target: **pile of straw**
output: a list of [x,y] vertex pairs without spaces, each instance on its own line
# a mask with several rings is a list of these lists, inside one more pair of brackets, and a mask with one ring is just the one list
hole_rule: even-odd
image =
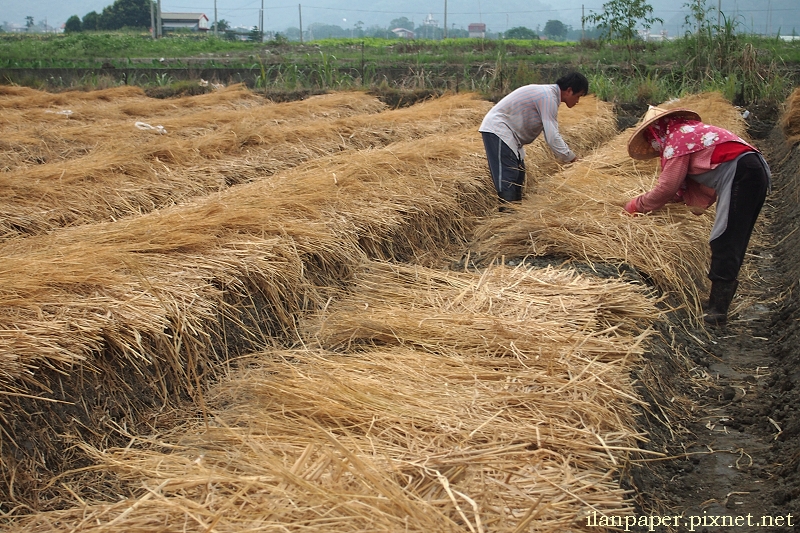
[[[6,215],[0,223],[0,238],[44,233],[53,229],[137,215],[281,172],[312,160],[338,152],[382,147],[398,140],[410,140],[476,126],[490,105],[470,95],[456,95],[390,112],[377,99],[358,92],[315,97],[301,102],[258,105],[251,95],[235,87],[174,103],[150,100],[134,91],[104,92],[89,103],[82,94],[52,95],[46,99],[32,95],[0,96],[0,108],[4,108],[3,144],[0,148],[8,160],[0,187],[0,209]],[[166,136],[134,127],[137,121],[165,127]],[[74,104],[68,117],[46,112],[56,110],[55,103]]]
[[[17,87],[0,87],[0,107],[4,113],[3,133],[5,170],[72,160],[97,150],[104,151],[109,144],[126,139],[130,148],[139,143],[131,143],[136,122],[163,126],[170,136],[185,140],[218,132],[239,133],[242,127],[249,129],[271,125],[300,124],[310,121],[326,119],[331,120],[361,114],[377,113],[386,109],[377,99],[362,93],[341,93],[317,97],[301,102],[276,105],[264,100],[242,86],[232,86],[223,90],[189,98],[162,100],[147,98],[139,88],[125,87],[89,92],[69,92],[53,94]],[[151,130],[147,135],[143,134],[136,140],[149,139],[154,135]],[[167,140],[162,138],[155,141],[163,143]]]
[[786,143],[793,144],[800,142],[800,88],[796,88],[792,93],[787,100],[785,108],[781,116],[780,123],[781,127],[786,138]]
[[[673,296],[689,309],[698,312],[700,297],[706,286],[705,273],[708,267],[709,251],[707,243],[714,215],[713,208],[701,216],[693,215],[686,206],[675,204],[653,214],[631,217],[620,206],[629,199],[650,189],[657,178],[657,160],[635,161],[627,155],[627,143],[633,128],[618,135],[593,153],[536,186],[535,193],[528,196],[514,213],[492,217],[476,230],[473,249],[485,258],[553,255],[583,261],[630,265],[649,278],[658,289]],[[663,108],[687,107],[696,111],[706,121],[746,136],[745,122],[740,113],[717,93],[691,96],[664,104]]]
[[[244,368],[212,389],[206,398],[211,415],[208,424],[183,424],[166,434],[131,439],[128,447],[93,451],[99,470],[115,472],[121,481],[119,492],[132,491],[137,495],[115,502],[84,501],[73,509],[41,513],[15,523],[31,533],[71,530],[88,532],[203,531],[445,531],[497,532],[585,530],[589,513],[620,515],[634,512],[628,496],[619,486],[618,477],[643,435],[636,433],[633,408],[636,403],[629,372],[643,352],[644,329],[656,317],[654,305],[636,287],[624,282],[584,278],[571,271],[492,268],[482,273],[445,273],[424,268],[371,264],[358,273],[353,295],[344,294],[305,326],[307,347],[252,354]],[[358,344],[357,350],[344,350],[344,338]],[[314,346],[317,341],[338,351]]]
[[[551,345],[569,346],[579,331],[581,353],[603,361],[608,350],[617,355],[621,349],[609,346],[607,336],[634,335],[643,329],[641,319],[649,317],[652,310],[628,290],[612,291],[622,285],[617,281],[588,281],[568,270],[486,269],[483,274],[438,272],[396,266],[377,268],[359,275],[357,292],[345,303],[327,313],[315,337],[322,347],[334,349],[367,343],[412,345],[435,352],[438,344],[461,351],[476,350],[499,357],[515,357],[519,352],[556,351]],[[610,289],[604,293],[601,288],[605,282]]]

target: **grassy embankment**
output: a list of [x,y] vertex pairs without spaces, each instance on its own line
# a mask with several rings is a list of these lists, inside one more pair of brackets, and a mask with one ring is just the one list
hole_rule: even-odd
[[[87,33],[60,35],[0,35],[0,69],[4,82],[51,90],[105,88],[123,83],[159,89],[159,95],[203,92],[197,72],[229,73],[225,82],[237,81],[266,92],[283,91],[325,91],[333,89],[393,89],[440,92],[458,90],[477,91],[489,96],[505,93],[521,84],[551,82],[554,76],[569,69],[579,69],[590,77],[592,89],[601,99],[618,103],[651,103],[704,91],[718,91],[737,104],[779,104],[800,81],[800,43],[734,33],[735,28],[719,27],[706,34],[700,33],[661,43],[637,43],[633,50],[615,43],[512,40],[451,39],[443,41],[420,40],[350,39],[319,40],[308,43],[284,42],[240,42],[184,34],[153,40],[145,33]],[[78,77],[52,75],[53,69],[81,71]]]

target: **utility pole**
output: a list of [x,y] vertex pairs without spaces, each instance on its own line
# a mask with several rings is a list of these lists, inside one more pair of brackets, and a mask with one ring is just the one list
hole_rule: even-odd
[[447,0],[444,0],[444,31],[443,36],[445,40],[448,37],[447,32]]
[[584,6],[582,3],[582,18],[581,23],[582,21],[581,32],[581,40],[584,41],[585,39],[585,15]]
[[157,38],[163,37],[162,24],[161,0],[157,0],[156,26],[157,30]]
[[155,16],[154,12],[155,6],[154,8],[154,4],[151,0],[150,4],[150,8],[151,30],[151,36],[154,40],[156,37],[156,33]]
[[264,0],[261,0],[261,8],[259,14],[259,26],[260,42],[263,42],[264,38],[263,18],[264,12]]
[[301,45],[303,43],[303,39],[302,18],[302,13],[301,4],[298,4],[299,16],[300,40]]
[[214,36],[217,37],[218,35],[218,27],[217,8],[217,2],[218,1],[214,0]]

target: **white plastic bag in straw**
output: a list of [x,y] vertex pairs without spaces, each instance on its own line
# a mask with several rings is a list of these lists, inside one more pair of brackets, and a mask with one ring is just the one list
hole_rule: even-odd
[[153,130],[160,134],[166,134],[167,132],[165,128],[161,125],[153,126],[143,122],[136,122],[135,125],[138,129],[145,130]]

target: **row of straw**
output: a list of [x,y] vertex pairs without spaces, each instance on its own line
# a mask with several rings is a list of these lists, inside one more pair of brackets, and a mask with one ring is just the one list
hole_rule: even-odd
[[423,268],[370,262],[357,272],[353,290],[335,295],[327,308],[303,321],[304,347],[251,354],[241,368],[208,392],[208,423],[187,422],[162,435],[132,436],[128,446],[103,451],[86,447],[97,463],[93,470],[118,475],[120,491],[136,494],[121,501],[84,500],[70,509],[33,515],[15,523],[29,532],[72,531],[92,532],[199,531],[419,531],[522,532],[597,531],[591,517],[631,515],[630,496],[619,485],[620,472],[637,454],[638,442],[646,437],[635,430],[635,397],[629,371],[642,355],[648,326],[656,317],[655,308],[642,289],[617,280],[591,279],[566,270],[492,267],[480,273],[451,273]]
[[[380,112],[386,108],[378,100],[363,93],[329,95],[290,105],[277,105],[264,100],[242,86],[233,86],[224,90],[189,98],[160,100],[146,97],[140,88],[122,87],[89,92],[46,93],[25,88],[8,86],[0,88],[0,106],[5,117],[0,125],[3,135],[4,170],[29,169],[41,165],[56,164],[80,158],[88,162],[87,154],[107,152],[109,147],[122,142],[134,155],[138,145],[149,142],[173,144],[178,139],[200,138],[221,130],[234,134],[240,123],[249,123],[249,128],[268,125],[297,124],[314,120],[342,118],[356,114]],[[168,138],[160,137],[159,132],[166,133]],[[69,176],[72,182],[78,177]]]
[[[409,140],[448,132],[474,125],[490,105],[470,95],[451,96],[430,104],[423,103],[410,108],[389,111],[375,98],[359,92],[319,96],[305,101],[280,104],[254,102],[250,95],[237,87],[189,99],[194,105],[170,104],[176,109],[168,115],[168,105],[136,93],[108,91],[107,100],[86,102],[76,95],[68,117],[50,113],[54,107],[24,107],[28,98],[6,96],[2,134],[5,166],[0,183],[0,208],[6,215],[0,223],[0,235],[7,237],[45,233],[59,227],[79,225],[133,216],[223,190],[231,185],[258,180],[332,153],[385,146],[397,140]],[[135,128],[137,122],[164,127],[165,135]]]

